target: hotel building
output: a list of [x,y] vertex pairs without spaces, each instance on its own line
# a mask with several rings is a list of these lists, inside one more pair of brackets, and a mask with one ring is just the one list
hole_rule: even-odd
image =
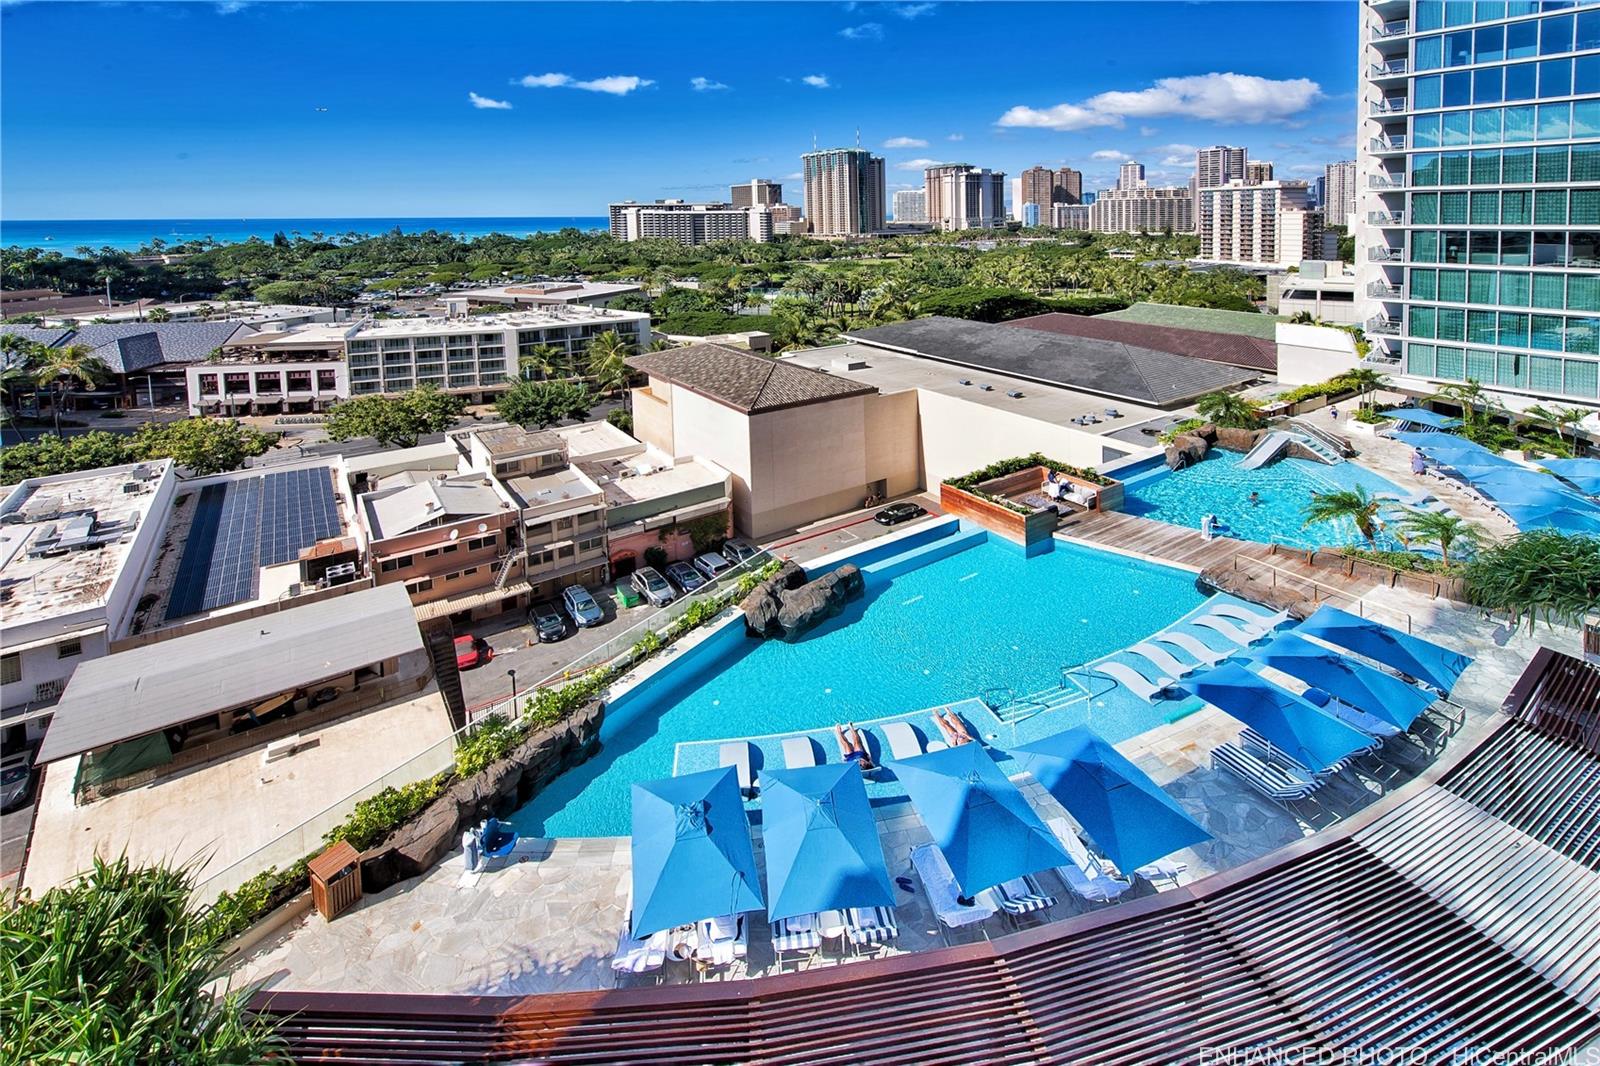
[[1428,393],[1445,382],[1477,381],[1513,410],[1550,400],[1593,405],[1600,399],[1600,8],[1535,3],[1530,0],[1475,4],[1387,0],[1361,5],[1357,255],[1367,335],[1374,341],[1373,357],[1400,387]]
[[730,186],[730,203],[736,207],[772,206],[783,202],[783,192],[781,183],[757,178],[747,182]]
[[1325,168],[1322,193],[1319,202],[1328,225],[1350,226],[1356,210],[1357,194],[1357,166],[1354,160],[1329,163]]
[[1198,230],[1200,240],[1199,257],[1208,260],[1292,267],[1307,259],[1318,259],[1321,249],[1322,215],[1306,208],[1307,183],[1270,181],[1257,183],[1236,180],[1219,187],[1201,188],[1196,192],[1199,205]]
[[927,198],[925,189],[903,189],[895,192],[893,196],[893,220],[897,223],[922,223],[927,221]]
[[940,230],[989,229],[1003,226],[1005,218],[1004,202],[1005,178],[1003,172],[993,172],[964,164],[944,164],[925,169],[927,221]]
[[693,246],[720,240],[736,240],[769,241],[773,234],[773,214],[764,206],[737,206],[725,203],[692,203],[680,200],[659,200],[646,204],[627,201],[609,205],[610,232],[614,238],[627,241],[666,239]]
[[802,154],[805,214],[813,236],[845,236],[869,234],[884,229],[886,194],[884,160],[859,147],[815,151]]
[[1188,233],[1194,230],[1194,196],[1189,186],[1157,187],[1144,186],[1140,177],[1140,185],[1101,191],[1090,208],[1089,228],[1098,232],[1163,232]]

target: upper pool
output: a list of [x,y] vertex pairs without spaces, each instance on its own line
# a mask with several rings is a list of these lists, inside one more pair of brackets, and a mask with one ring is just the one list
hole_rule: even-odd
[[[1198,530],[1206,513],[1217,516],[1219,534],[1265,543],[1278,543],[1306,549],[1344,546],[1361,541],[1361,536],[1349,520],[1305,526],[1304,510],[1313,495],[1364,486],[1371,494],[1409,495],[1387,480],[1350,461],[1331,465],[1294,458],[1283,458],[1256,469],[1240,469],[1243,454],[1213,447],[1203,461],[1178,471],[1168,470],[1160,459],[1133,469],[1138,472],[1117,475],[1125,481],[1125,512]],[[1258,493],[1258,503],[1248,499],[1252,492]]]
[[[628,835],[631,783],[672,775],[679,742],[816,730],[844,720],[861,722],[976,697],[995,687],[1028,694],[1060,684],[1062,668],[1107,655],[1182,617],[1205,600],[1191,573],[1060,542],[1031,559],[1005,541],[970,532],[960,535],[965,547],[940,559],[923,544],[906,550],[934,560],[889,578],[869,570],[866,596],[796,643],[751,640],[735,622],[619,698],[609,709],[601,754],[559,778],[511,819],[523,833],[552,837]],[[1093,727],[1115,743],[1161,724],[1163,710],[1111,700],[1095,705]]]

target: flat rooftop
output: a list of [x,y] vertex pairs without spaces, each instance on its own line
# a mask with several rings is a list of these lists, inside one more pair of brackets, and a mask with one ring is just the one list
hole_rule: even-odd
[[473,431],[472,435],[493,458],[500,458],[560,450],[563,444],[562,438],[553,432],[545,430],[529,430],[519,426],[505,426]]
[[435,525],[503,512],[510,509],[510,504],[494,491],[490,477],[483,474],[470,474],[442,480],[429,476],[432,471],[422,471],[415,483],[386,486],[361,498],[362,509],[372,538],[378,540],[399,536]]
[[530,509],[545,508],[564,503],[584,500],[600,494],[598,487],[575,468],[567,467],[556,471],[536,476],[520,476],[509,479],[504,484],[512,496],[522,507]]
[[1046,386],[1068,388],[1114,400],[1166,408],[1179,406],[1205,393],[1232,388],[1261,375],[1259,371],[1245,370],[1110,340],[1070,336],[939,316],[933,316],[850,332],[847,339],[932,360],[979,373],[1000,373]]
[[493,301],[520,304],[561,304],[607,298],[627,293],[640,291],[640,285],[633,283],[613,283],[548,281],[544,282],[524,282],[445,293],[441,299],[466,298],[470,300]]
[[552,431],[566,443],[569,460],[573,462],[599,460],[616,456],[640,454],[645,450],[645,445],[624,431],[605,421],[595,421],[568,427],[555,427]]
[[711,463],[693,457],[679,460],[672,465],[639,473],[631,460],[610,460],[585,464],[586,472],[602,487],[608,506],[621,507],[665,499],[682,494],[721,485],[727,480],[727,472]]
[[172,466],[170,459],[24,481],[9,489],[0,510],[0,626],[7,631],[7,645],[30,639],[22,628],[105,607],[115,582],[130,557],[134,532],[151,519],[157,488]]
[[534,329],[554,326],[648,321],[650,316],[644,312],[624,311],[577,304],[553,306],[495,314],[414,319],[374,320],[361,325],[353,339],[502,331],[510,329]]
[[1086,316],[1053,312],[1000,323],[1006,327],[1031,329],[1065,336],[1112,341],[1171,354],[1272,373],[1277,371],[1277,351],[1275,342],[1248,335],[1216,332],[1109,319],[1103,316]]

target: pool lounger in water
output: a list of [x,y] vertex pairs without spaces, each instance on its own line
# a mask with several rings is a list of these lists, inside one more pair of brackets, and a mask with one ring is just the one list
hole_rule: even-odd
[[721,743],[719,750],[719,767],[735,766],[740,792],[747,796],[751,796],[757,791],[752,773],[751,762],[752,746],[747,740]]
[[1154,704],[1163,692],[1176,683],[1172,678],[1164,676],[1159,677],[1154,680],[1147,678],[1128,665],[1114,662],[1103,662],[1090,669],[1111,678],[1148,703]]

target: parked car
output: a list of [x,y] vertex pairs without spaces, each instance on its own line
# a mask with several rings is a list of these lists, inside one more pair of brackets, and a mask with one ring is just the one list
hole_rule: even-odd
[[721,550],[722,555],[731,563],[736,565],[741,564],[759,554],[758,549],[747,541],[741,538],[733,538],[726,541]]
[[489,662],[493,657],[493,649],[482,636],[464,635],[456,638],[454,644],[458,669],[470,669]]
[[685,593],[692,592],[708,584],[706,578],[690,564],[685,562],[676,562],[669,565],[666,570],[666,575]]
[[575,624],[581,628],[591,627],[600,624],[604,619],[603,610],[590,592],[581,585],[573,585],[563,590],[562,597],[563,605]]
[[677,594],[672,585],[654,568],[646,566],[635,571],[630,579],[633,587],[640,592],[652,606],[665,606],[676,599]]
[[919,517],[928,513],[925,508],[917,504],[908,502],[902,502],[891,505],[876,513],[873,519],[878,523],[887,526],[898,524]]
[[542,602],[534,605],[530,612],[530,622],[534,628],[539,642],[554,642],[562,639],[568,634],[568,624],[566,618],[554,603]]
[[0,812],[10,812],[26,805],[32,798],[37,775],[27,759],[23,758],[0,766]]
[[693,558],[693,566],[709,579],[713,581],[732,568],[732,564],[722,555],[712,552],[708,552]]

